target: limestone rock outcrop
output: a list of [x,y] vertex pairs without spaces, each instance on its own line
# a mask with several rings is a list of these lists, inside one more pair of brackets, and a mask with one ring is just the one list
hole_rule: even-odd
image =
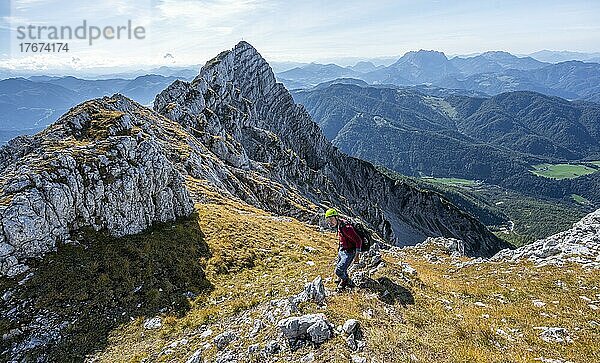
[[568,262],[575,262],[581,264],[585,267],[596,268],[600,268],[600,209],[587,215],[579,221],[575,223],[571,229],[555,234],[544,239],[539,240],[514,250],[502,250],[495,255],[489,260],[496,261],[501,261],[506,260],[510,261],[527,260],[531,260],[537,265],[544,265],[548,264],[559,265]]
[[0,275],[13,276],[28,269],[26,259],[40,256],[56,247],[57,243],[69,243],[73,231],[87,227],[97,230],[106,230],[116,236],[138,233],[157,222],[162,222],[188,215],[193,211],[193,202],[185,184],[185,177],[176,166],[178,155],[172,152],[176,145],[165,133],[161,123],[166,122],[139,105],[121,96],[86,102],[76,107],[44,131],[32,137],[21,137],[10,142],[0,150]]

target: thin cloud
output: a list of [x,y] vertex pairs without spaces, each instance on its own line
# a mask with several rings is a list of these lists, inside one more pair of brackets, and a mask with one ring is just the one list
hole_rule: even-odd
[[162,0],[156,7],[159,11],[163,19],[171,20],[176,19],[193,19],[200,23],[217,19],[229,19],[263,7],[268,4],[266,1],[258,0],[242,0],[238,1],[218,0],[207,1],[177,0]]
[[458,1],[434,1],[382,0],[369,3],[357,0],[337,1],[222,0],[82,0],[65,5],[65,1],[51,0],[15,0],[9,23],[0,28],[4,30],[19,24],[79,25],[84,18],[94,25],[120,25],[128,19],[146,28],[148,36],[145,41],[99,41],[94,46],[74,48],[73,55],[81,59],[80,64],[87,64],[125,62],[133,65],[154,62],[171,62],[162,57],[169,52],[180,65],[202,63],[243,39],[251,43],[269,60],[316,61],[346,58],[397,56],[411,50],[434,49],[450,54],[480,53],[490,49],[500,49],[520,54],[526,54],[543,48],[599,51],[600,38],[597,17],[600,12],[600,3],[582,0],[566,2],[553,0],[520,2],[508,0],[502,3],[470,0]]

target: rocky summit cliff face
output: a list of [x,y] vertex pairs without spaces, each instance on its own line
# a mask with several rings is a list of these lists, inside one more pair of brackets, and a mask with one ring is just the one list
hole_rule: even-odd
[[467,254],[488,255],[504,245],[474,219],[460,211],[437,194],[420,191],[403,183],[394,181],[382,175],[370,164],[343,154],[328,141],[303,107],[295,104],[290,94],[281,83],[277,83],[269,65],[252,46],[242,41],[234,49],[222,53],[204,66],[197,77],[190,83],[177,81],[156,97],[154,109],[168,118],[176,121],[205,144],[213,153],[226,162],[228,168],[246,187],[240,194],[239,187],[229,192],[254,205],[272,212],[289,215],[305,220],[317,220],[323,208],[330,206],[339,207],[344,213],[361,218],[393,244],[413,244],[431,236],[457,237],[465,241]]
[[315,223],[319,221],[323,208],[334,206],[350,215],[359,217],[393,244],[413,244],[431,236],[455,237],[465,241],[467,254],[490,255],[505,246],[482,225],[436,194],[421,191],[383,176],[371,164],[345,155],[332,146],[304,109],[296,104],[282,84],[276,82],[271,68],[252,46],[242,41],[233,50],[224,52],[206,64],[192,83],[177,81],[156,97],[154,112],[120,95],[86,102],[72,109],[47,129],[34,136],[17,138],[0,150],[0,275],[14,276],[28,269],[28,259],[42,256],[59,244],[72,242],[74,233],[87,229],[104,230],[115,236],[137,233],[157,222],[173,220],[192,213],[194,202],[202,202],[215,195],[242,200],[265,210]]

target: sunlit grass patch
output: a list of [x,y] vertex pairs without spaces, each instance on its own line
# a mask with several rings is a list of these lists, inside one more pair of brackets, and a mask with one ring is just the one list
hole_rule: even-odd
[[[600,299],[600,277],[598,271],[586,271],[576,266],[535,268],[532,264],[484,263],[458,268],[434,246],[406,250],[403,259],[383,251],[385,266],[371,276],[378,288],[361,288],[327,297],[325,308],[308,302],[301,305],[303,313],[324,312],[332,324],[339,325],[349,318],[358,319],[367,344],[362,354],[378,362],[486,362],[530,362],[539,357],[586,362],[599,361],[600,330],[589,322],[598,321],[597,315],[579,295],[586,295],[593,299]],[[246,337],[246,319],[262,318],[260,309],[272,300],[287,297],[302,291],[304,284],[317,276],[332,277],[336,248],[335,235],[291,218],[277,217],[242,203],[229,200],[226,204],[210,203],[197,205],[199,223],[211,252],[200,261],[215,289],[192,300],[192,309],[183,317],[168,315],[164,327],[158,331],[142,329],[142,318],[114,330],[108,348],[98,354],[99,361],[139,361],[140,357],[147,357],[149,361],[183,361],[217,334],[232,327],[239,330],[243,337],[231,345],[242,352],[251,344],[263,344],[277,337],[278,329],[272,325],[253,338]],[[316,362],[348,362],[351,354],[342,336],[337,335],[317,348],[306,347],[284,354],[292,361],[297,361],[310,352],[314,352]],[[544,326],[564,327],[573,339],[573,343],[551,343],[543,341],[537,328]],[[183,338],[188,339],[187,345],[167,355],[161,355],[168,345]],[[418,276],[404,276],[399,262],[407,262],[417,270]],[[215,331],[210,338],[200,338],[198,332],[203,323]],[[213,346],[202,354],[211,360],[217,352]],[[379,289],[391,290],[392,299],[384,299]],[[334,282],[326,280],[326,289],[334,290]],[[438,255],[438,261],[432,262],[425,255]],[[538,299],[544,306],[534,305]]]
[[593,173],[597,171],[596,169],[589,166],[584,165],[580,164],[540,164],[532,166],[535,169],[530,171],[536,175],[548,178],[557,179],[570,179]]
[[[536,268],[530,263],[511,264],[507,263],[484,263],[458,269],[446,263],[433,264],[418,256],[408,261],[418,272],[425,289],[415,291],[415,305],[407,307],[406,320],[408,325],[417,325],[419,333],[414,339],[427,341],[436,340],[440,350],[447,352],[447,358],[438,361],[459,362],[463,361],[512,362],[531,362],[535,357],[560,358],[575,361],[598,361],[600,329],[590,324],[597,318],[596,312],[587,306],[578,295],[587,294],[598,299],[599,271],[586,271],[577,266]],[[575,341],[571,344],[549,343],[540,339],[540,331],[533,328],[542,326],[565,327]],[[418,315],[430,314],[439,318],[428,325],[423,325]],[[420,294],[425,294],[427,298],[421,299]],[[451,331],[449,335],[439,333]],[[439,304],[442,299],[448,303]]]
[[[277,217],[243,203],[228,200],[226,204],[196,204],[199,225],[205,235],[205,239],[211,253],[200,261],[214,289],[208,294],[202,294],[192,302],[192,309],[182,318],[173,317],[173,324],[158,331],[144,330],[142,320],[127,324],[114,331],[111,337],[111,346],[99,355],[100,361],[130,361],[144,356],[156,361],[182,360],[197,348],[202,340],[195,335],[202,324],[219,324],[247,311],[251,312],[254,307],[261,303],[295,294],[302,290],[305,284],[319,275],[326,277],[333,273],[333,262],[337,253],[334,233],[321,233],[316,226],[310,226],[294,219]],[[166,357],[159,354],[167,343],[186,336],[190,339],[187,349]],[[333,282],[327,286],[333,288]]]
[[464,179],[458,178],[452,178],[432,177],[422,177],[421,179],[428,182],[441,184],[453,186],[475,186],[479,184],[479,183],[473,180]]

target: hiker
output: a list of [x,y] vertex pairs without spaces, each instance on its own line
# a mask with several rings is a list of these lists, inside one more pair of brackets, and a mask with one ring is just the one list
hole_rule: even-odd
[[330,227],[336,227],[339,240],[338,253],[338,257],[335,270],[335,274],[339,277],[340,281],[338,287],[340,289],[347,287],[354,287],[354,284],[348,276],[347,271],[353,259],[356,264],[359,262],[359,253],[356,251],[360,251],[362,246],[362,239],[356,232],[353,226],[348,221],[341,219],[339,214],[335,209],[331,208],[326,211],[325,216],[327,222]]

